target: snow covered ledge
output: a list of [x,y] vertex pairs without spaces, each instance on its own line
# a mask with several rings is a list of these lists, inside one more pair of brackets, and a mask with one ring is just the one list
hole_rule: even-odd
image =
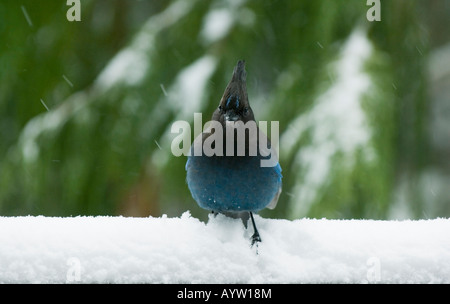
[[211,217],[206,225],[186,212],[179,218],[74,217],[70,218],[40,217],[0,217],[0,283],[7,283],[225,283],[429,283],[450,283],[450,219],[410,221],[396,221],[304,219],[291,221],[255,217],[262,239],[257,251],[250,247],[251,228],[245,230],[239,220],[230,219],[223,216]]

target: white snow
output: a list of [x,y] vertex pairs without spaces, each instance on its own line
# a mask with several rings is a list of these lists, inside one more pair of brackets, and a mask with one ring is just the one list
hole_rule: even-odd
[[[87,95],[82,90],[80,92],[73,94],[63,103],[54,109],[49,110],[46,106],[47,111],[29,120],[23,129],[19,138],[19,144],[18,144],[21,154],[26,162],[31,163],[38,159],[40,152],[38,141],[39,136],[47,132],[55,131],[63,127],[66,122],[74,115],[84,108],[87,102]],[[43,103],[42,98],[40,103]]]
[[410,221],[397,221],[302,219],[293,221],[269,219],[255,217],[262,239],[258,247],[258,255],[255,247],[251,248],[249,238],[253,232],[251,228],[246,231],[240,221],[221,216],[211,217],[206,224],[191,216],[186,211],[180,218],[169,218],[79,217],[64,218],[48,217],[0,217],[0,283],[450,283],[450,240],[447,235],[450,228],[450,219]]
[[[161,99],[153,112],[151,120],[153,122],[157,121],[163,117],[165,117],[170,113],[176,113],[173,121],[186,120],[193,119],[195,113],[200,111],[206,104],[207,89],[208,83],[216,70],[218,62],[217,58],[211,55],[204,55],[182,70],[179,73],[174,82],[168,90],[163,92],[164,97]],[[172,125],[169,125],[166,130],[158,141],[162,148],[154,152],[152,156],[152,163],[158,168],[163,167],[170,158],[169,153],[172,141],[175,138],[171,131]]]
[[129,86],[139,85],[145,78],[148,73],[153,55],[155,51],[155,39],[156,35],[166,28],[171,26],[189,13],[193,7],[195,3],[194,1],[181,1],[175,2],[162,12],[149,18],[143,28],[134,38],[130,45],[120,51],[109,63],[96,79],[95,88],[103,92],[110,89],[118,84],[123,83]]
[[150,66],[149,57],[154,51],[154,33],[144,28],[144,30],[138,32],[138,33],[130,45],[120,51],[110,60],[108,64],[98,76],[95,82],[94,87],[102,92],[104,92],[119,84],[123,83],[129,86],[139,85],[144,79]]
[[30,27],[33,27],[33,24],[31,19],[26,9],[22,4],[21,7],[21,8],[25,18],[27,22]]
[[204,18],[202,28],[199,37],[204,45],[209,45],[217,42],[228,35],[235,25],[241,25],[246,27],[250,27],[254,24],[256,17],[254,12],[245,6],[247,1],[243,0],[235,0],[231,1],[216,1],[213,5],[214,8],[207,13]]
[[232,27],[234,22],[234,18],[231,11],[227,9],[217,9],[213,10],[206,15],[204,23],[202,30],[201,35],[206,43],[211,43],[219,40],[226,36]]
[[[97,85],[106,88],[110,88],[118,83],[123,82],[130,86],[137,85],[143,80],[149,66],[146,52],[144,47],[140,50],[134,46],[121,50],[115,57],[114,57],[97,78]],[[150,35],[147,39],[151,39]]]
[[338,60],[332,67],[336,74],[334,84],[317,98],[311,110],[298,116],[290,125],[287,130],[282,136],[280,145],[284,154],[294,153],[294,148],[299,139],[310,130],[312,141],[310,145],[301,147],[294,157],[294,165],[301,174],[300,178],[305,182],[297,182],[294,188],[291,203],[292,214],[297,217],[306,214],[320,193],[321,188],[326,185],[332,165],[332,157],[341,151],[345,164],[350,169],[354,164],[355,154],[360,148],[367,161],[373,161],[377,156],[370,143],[372,133],[367,123],[367,118],[361,105],[364,95],[370,92],[371,82],[369,75],[364,72],[364,65],[371,55],[372,51],[372,46],[365,33],[362,29],[356,29],[350,36],[344,45]]
[[205,101],[205,92],[208,82],[215,71],[217,64],[217,60],[214,56],[208,55],[204,55],[188,66],[180,71],[174,83],[168,91],[169,96],[164,102],[168,104],[173,111],[178,113],[176,119],[186,119],[193,118],[193,113],[199,111],[202,107]]
[[[149,18],[142,30],[138,32],[129,45],[116,54],[95,80],[93,87],[91,89],[75,93],[70,96],[58,106],[50,109],[44,104],[41,98],[41,102],[48,111],[31,119],[25,126],[20,136],[18,148],[26,162],[31,163],[39,159],[40,149],[37,142],[39,137],[46,132],[56,131],[64,126],[65,123],[78,114],[93,100],[114,87],[121,84],[128,86],[132,86],[139,85],[150,71],[155,48],[154,43],[156,35],[188,15],[195,5],[196,1],[189,1],[179,0],[174,2],[163,11]],[[125,106],[126,107],[137,102],[133,97],[129,97]],[[77,118],[81,120],[90,114],[86,112],[84,116],[77,115]],[[26,9],[22,6],[23,13],[27,16]],[[63,74],[63,78],[71,85],[71,83]],[[148,132],[147,128],[144,132]]]

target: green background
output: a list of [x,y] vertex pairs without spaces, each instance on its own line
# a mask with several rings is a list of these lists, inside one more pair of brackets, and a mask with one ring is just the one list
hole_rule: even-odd
[[450,211],[450,118],[450,33],[450,0],[427,1],[393,0],[381,2],[381,22],[369,22],[365,16],[369,8],[364,0],[280,1],[133,1],[105,0],[81,1],[81,22],[68,22],[66,1],[24,1],[2,0],[0,9],[0,216],[21,215],[74,216],[78,215],[177,216],[189,209],[194,216],[205,219],[207,212],[199,208],[190,195],[185,182],[185,158],[171,155],[171,125],[176,120],[193,121],[193,112],[201,112],[206,123],[219,101],[238,59],[246,59],[248,92],[257,120],[280,121],[280,162],[283,169],[283,191],[276,210],[262,212],[262,216],[289,219],[305,217],[392,219],[450,217]]

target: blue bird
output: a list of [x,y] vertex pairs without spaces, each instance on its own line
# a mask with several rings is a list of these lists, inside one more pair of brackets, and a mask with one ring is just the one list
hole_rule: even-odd
[[[221,213],[234,218],[241,218],[246,229],[247,223],[251,217],[254,232],[251,239],[251,245],[261,241],[260,236],[255,224],[253,214],[265,208],[273,209],[276,205],[282,188],[282,171],[270,142],[262,131],[257,127],[252,109],[249,104],[246,85],[245,61],[238,61],[233,73],[231,80],[226,88],[219,105],[212,116],[212,123],[216,122],[216,127],[206,130],[195,139],[191,147],[191,152],[187,159],[186,168],[187,174],[186,181],[192,196],[199,206],[216,214]],[[211,143],[211,148],[220,153],[203,153],[199,156],[193,151],[204,148],[207,142]],[[275,159],[271,166],[262,166],[262,160]],[[233,133],[227,131],[230,126],[234,126]],[[221,126],[223,130],[217,130],[217,126]],[[251,131],[253,125],[256,132]],[[217,131],[222,131],[219,137]],[[213,141],[211,136],[215,136]]]

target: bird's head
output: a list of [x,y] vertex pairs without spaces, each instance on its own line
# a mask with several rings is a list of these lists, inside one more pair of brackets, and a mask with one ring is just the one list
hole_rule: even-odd
[[218,107],[214,113],[212,119],[220,122],[224,124],[228,121],[242,121],[245,123],[250,120],[254,120],[254,114],[249,104],[246,86],[246,80],[245,61],[240,60],[234,69],[232,77],[226,88],[222,98]]

